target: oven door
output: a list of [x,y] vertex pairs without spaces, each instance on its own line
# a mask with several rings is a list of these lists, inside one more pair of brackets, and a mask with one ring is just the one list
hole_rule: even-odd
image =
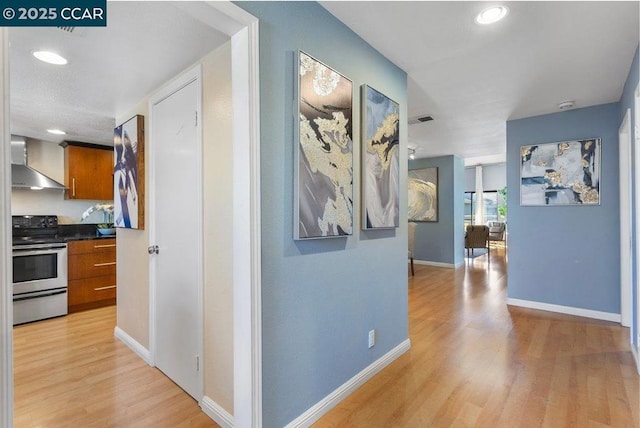
[[67,286],[67,246],[64,244],[49,244],[45,246],[19,246],[13,248],[13,296],[34,292],[68,287]]

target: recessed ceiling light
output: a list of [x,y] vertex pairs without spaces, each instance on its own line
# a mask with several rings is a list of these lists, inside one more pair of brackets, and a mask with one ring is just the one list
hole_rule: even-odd
[[49,129],[46,131],[52,134],[59,135],[66,135],[66,132],[58,129]]
[[477,15],[475,19],[476,23],[483,25],[491,24],[496,22],[502,19],[506,16],[508,12],[508,8],[504,6],[494,6],[484,10]]
[[63,57],[53,52],[47,51],[36,51],[32,53],[36,58],[42,61],[50,64],[59,65],[65,65],[68,61]]

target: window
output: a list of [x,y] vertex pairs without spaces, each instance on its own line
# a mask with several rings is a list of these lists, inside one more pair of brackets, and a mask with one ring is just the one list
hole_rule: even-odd
[[[505,221],[505,218],[500,215],[499,212],[498,207],[505,204],[501,195],[496,191],[485,191],[483,194],[485,223],[492,221]],[[469,225],[474,224],[475,216],[476,196],[475,192],[465,192],[464,197],[464,222],[465,228]]]

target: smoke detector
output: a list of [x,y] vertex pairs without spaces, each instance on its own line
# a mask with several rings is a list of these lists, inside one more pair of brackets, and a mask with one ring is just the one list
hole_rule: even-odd
[[561,110],[566,110],[570,109],[574,107],[574,101],[572,100],[565,100],[567,101],[563,101],[558,104],[558,108]]

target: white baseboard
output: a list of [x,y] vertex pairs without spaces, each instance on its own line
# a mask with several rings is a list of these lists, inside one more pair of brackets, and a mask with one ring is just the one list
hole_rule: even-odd
[[633,355],[635,360],[638,373],[640,374],[640,355],[638,350],[632,343],[631,346],[632,353]]
[[294,420],[287,424],[285,428],[305,428],[309,427],[340,402],[384,368],[411,348],[410,340],[407,339],[342,385],[316,404]]
[[128,347],[150,366],[154,366],[152,357],[149,350],[143,346],[120,328],[116,326],[114,330],[114,336],[122,342]]
[[200,406],[204,413],[207,415],[219,425],[223,428],[233,428],[234,422],[233,416],[209,397],[208,396],[204,396],[200,403]]
[[507,305],[524,307],[534,309],[560,313],[608,321],[620,323],[621,322],[621,318],[620,314],[603,312],[599,311],[566,306],[545,303],[533,301],[510,298],[507,298]]
[[424,265],[438,267],[448,268],[452,268],[454,269],[464,264],[464,262],[461,262],[457,264],[446,263],[429,261],[419,260],[414,259],[414,264],[420,265]]

